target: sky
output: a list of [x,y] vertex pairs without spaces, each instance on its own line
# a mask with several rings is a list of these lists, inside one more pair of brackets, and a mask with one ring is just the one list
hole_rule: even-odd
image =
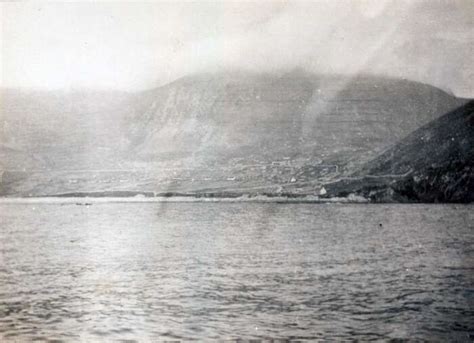
[[413,80],[437,86],[462,97],[474,97],[474,1],[470,0],[325,0],[309,2],[286,1],[232,2],[224,1],[202,2],[112,2],[108,1],[56,2],[1,2],[0,7],[1,32],[0,77],[1,87],[47,89],[81,88],[135,90],[151,88],[194,73],[234,70],[248,70],[256,72],[284,72],[298,67],[316,73],[331,73],[346,74],[369,73]]

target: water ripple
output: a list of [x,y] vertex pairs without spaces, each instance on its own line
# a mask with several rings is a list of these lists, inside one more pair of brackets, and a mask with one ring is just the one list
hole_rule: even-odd
[[128,342],[147,340],[274,339],[390,340],[401,339],[470,341],[474,339],[474,238],[472,206],[338,205],[309,205],[171,203],[162,208],[159,204],[103,204],[88,207],[35,204],[35,216],[31,216],[30,205],[0,204],[2,245],[0,251],[0,337],[3,341],[34,340],[114,340]]

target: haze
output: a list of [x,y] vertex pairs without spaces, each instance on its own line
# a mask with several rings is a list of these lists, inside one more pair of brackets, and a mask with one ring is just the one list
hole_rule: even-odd
[[303,68],[316,73],[334,73],[345,74],[368,73],[405,78],[437,86],[462,97],[474,97],[472,57],[474,44],[474,4],[471,0],[459,1],[361,1],[346,1],[230,3],[226,2],[147,3],[133,2],[82,2],[78,3],[14,2],[1,4],[1,87],[17,88],[55,89],[74,88],[140,90],[163,84],[192,73],[239,69],[255,71],[283,72],[295,68]]

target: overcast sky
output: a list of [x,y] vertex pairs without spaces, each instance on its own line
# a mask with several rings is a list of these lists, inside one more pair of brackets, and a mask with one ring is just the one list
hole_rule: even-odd
[[360,0],[344,1],[330,0],[311,2],[265,2],[251,3],[207,2],[166,3],[160,2],[98,2],[92,1],[76,3],[16,2],[1,3],[1,86],[7,87],[48,88],[96,88],[136,90],[155,86],[192,73],[233,69],[249,69],[255,71],[283,71],[299,67],[315,72],[352,74],[359,72],[367,72],[411,79],[439,86],[459,96],[474,97],[474,0],[453,1],[378,0],[368,1]]

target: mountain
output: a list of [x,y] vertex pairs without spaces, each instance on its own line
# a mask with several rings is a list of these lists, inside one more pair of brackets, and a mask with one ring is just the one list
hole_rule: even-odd
[[474,202],[474,100],[418,129],[393,147],[365,165],[349,177],[325,186],[328,191],[327,196],[345,196],[350,193],[361,195],[374,201],[417,202]]
[[[11,90],[2,90],[0,152],[4,171],[2,194],[8,196],[30,196],[99,191],[188,192],[193,193],[235,191],[247,193],[280,192],[313,193],[320,185],[350,174],[413,131],[466,102],[432,86],[409,81],[362,75],[353,77],[316,75],[297,70],[286,74],[261,74],[238,72],[192,75],[155,89],[136,93],[112,92],[22,92]],[[22,154],[29,159],[18,158]]]
[[[113,149],[123,143],[121,137],[124,133],[121,127],[126,109],[125,103],[130,100],[130,94],[121,92],[63,91],[21,91],[9,89],[5,89],[0,92],[1,103],[0,112],[1,123],[0,148],[11,149],[35,157],[35,162],[28,164],[27,170],[92,169],[102,164],[105,156],[104,151]],[[2,160],[9,170],[23,169],[20,162],[7,160]],[[112,161],[119,156],[112,156]]]
[[274,161],[285,156],[295,159],[315,158],[331,163],[347,162],[362,163],[420,126],[458,106],[461,101],[434,87],[408,81],[364,76],[352,77],[312,75],[297,71],[283,75],[230,73],[206,74],[183,78],[153,91],[149,107],[134,117],[132,129],[129,134],[134,150],[132,155],[147,161],[174,156],[190,157],[194,161],[226,163],[234,158]]

